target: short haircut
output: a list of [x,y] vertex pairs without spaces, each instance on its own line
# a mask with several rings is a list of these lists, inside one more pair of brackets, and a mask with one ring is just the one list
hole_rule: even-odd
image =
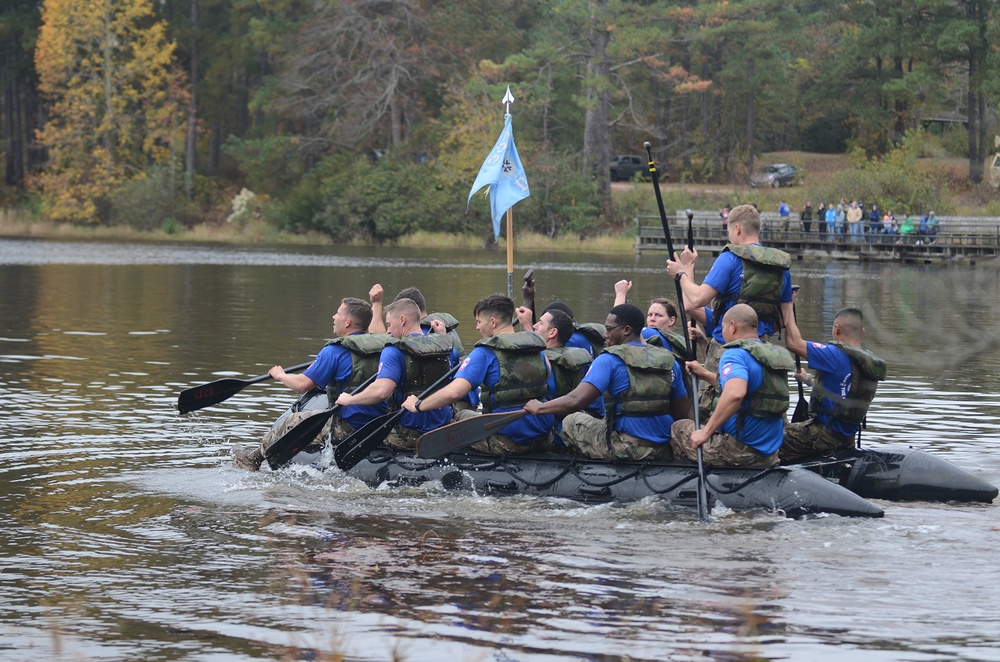
[[515,306],[513,300],[508,297],[498,293],[496,293],[480,299],[476,304],[474,308],[474,316],[478,318],[481,313],[491,317],[496,317],[501,324],[511,324],[513,320],[515,312]]
[[664,307],[668,317],[672,317],[676,318],[678,314],[675,304],[671,300],[664,298],[654,298],[649,305],[658,304]]
[[396,299],[387,306],[384,311],[386,317],[398,315],[405,315],[409,321],[414,322],[419,321],[420,317],[420,311],[417,303],[410,299],[406,298]]
[[341,304],[345,306],[345,311],[355,324],[358,329],[367,330],[372,320],[373,316],[372,308],[369,302],[353,297],[346,297],[341,300]]
[[561,310],[555,309],[551,309],[544,312],[543,315],[548,314],[551,319],[550,327],[557,329],[557,339],[560,344],[565,346],[575,331],[575,325],[571,317]]
[[835,315],[834,322],[840,326],[842,331],[849,337],[859,339],[863,336],[864,326],[864,320],[862,311],[858,308],[854,307],[846,307],[839,310]]
[[394,298],[394,302],[403,299],[410,299],[416,304],[420,312],[426,312],[426,302],[424,297],[417,287],[408,287],[400,291]]
[[632,330],[632,334],[640,334],[645,325],[645,315],[638,307],[632,304],[626,303],[615,306],[610,310],[609,314],[614,315],[619,325],[628,325]]
[[723,318],[723,323],[735,322],[737,329],[745,331],[752,329],[756,335],[758,328],[758,316],[752,307],[747,304],[740,303],[733,306],[726,312]]
[[761,230],[761,222],[759,210],[750,205],[740,205],[731,210],[728,219],[728,224],[737,224],[741,226],[745,232],[751,235],[758,235]]
[[571,308],[563,302],[557,300],[552,302],[545,307],[542,312],[547,312],[551,310],[558,310],[563,312],[575,321],[575,316]]

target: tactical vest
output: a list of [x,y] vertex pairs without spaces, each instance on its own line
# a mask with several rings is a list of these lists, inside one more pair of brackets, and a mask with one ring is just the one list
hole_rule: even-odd
[[555,374],[555,379],[557,388],[555,397],[560,397],[567,394],[576,388],[581,382],[593,360],[586,350],[576,347],[559,347],[555,348],[546,348],[544,352]]
[[601,353],[605,347],[605,337],[606,329],[605,325],[596,323],[577,324],[575,330],[583,335],[591,345],[591,354],[595,357]]
[[521,407],[531,399],[546,400],[548,395],[547,372],[544,356],[545,343],[537,333],[521,331],[510,334],[501,334],[482,339],[476,343],[477,347],[482,346],[493,352],[499,361],[500,380],[491,388],[481,385],[481,399],[484,413],[489,413],[497,409],[510,409]]
[[[773,418],[782,417],[786,414],[789,404],[788,372],[795,369],[793,357],[786,349],[780,346],[751,339],[739,339],[724,345],[724,349],[739,348],[746,350],[765,369],[762,384],[757,390],[745,396],[738,411],[737,426],[738,431],[742,431],[744,416],[751,415],[761,418]],[[718,380],[721,382],[721,373]]]
[[780,329],[783,325],[781,315],[781,297],[784,280],[784,272],[790,269],[791,259],[788,254],[777,249],[764,247],[755,244],[743,245],[728,244],[722,251],[729,251],[740,258],[744,270],[739,292],[735,294],[721,294],[717,297],[713,306],[713,316],[716,326],[720,325],[725,312],[736,303],[746,303],[756,311],[760,322],[770,322]]
[[604,393],[605,401],[608,405],[607,412],[609,429],[613,429],[615,416],[649,417],[669,413],[675,359],[672,353],[662,348],[646,345],[621,344],[606,348],[605,351],[619,357],[625,364],[629,379],[629,387],[616,397],[609,392]]
[[445,326],[447,333],[452,339],[454,347],[458,352],[459,356],[464,357],[466,354],[463,344],[458,334],[457,329],[459,322],[455,317],[448,313],[442,312],[436,312],[428,315],[420,320],[421,327],[426,330],[430,330],[432,321],[441,321]]
[[347,381],[337,382],[331,380],[328,384],[326,390],[330,407],[334,404],[337,398],[341,393],[354,390],[377,372],[379,363],[379,356],[382,350],[393,338],[387,334],[363,333],[338,338],[328,341],[326,345],[337,345],[349,350],[352,363],[351,374]]
[[[878,383],[887,377],[887,363],[866,349],[832,340],[829,344],[842,350],[849,357],[851,365],[851,383],[846,399],[838,393],[832,393],[823,388],[820,378],[815,380],[810,399],[810,413],[813,417],[819,413],[824,413],[852,427],[860,427],[875,395]],[[832,402],[832,407],[823,408],[823,397]]]
[[420,394],[450,371],[450,357],[453,347],[452,341],[449,335],[433,333],[419,336],[405,336],[400,339],[392,339],[391,344],[397,347],[403,352],[405,359],[405,383],[397,384],[396,393],[401,395],[401,400],[412,394]]
[[[678,333],[670,331],[665,334],[662,331],[646,339],[646,344],[654,346],[669,349],[673,354],[676,360],[684,362],[688,360],[687,347],[687,343],[684,337]],[[664,347],[663,342],[663,335],[667,338],[669,346]]]

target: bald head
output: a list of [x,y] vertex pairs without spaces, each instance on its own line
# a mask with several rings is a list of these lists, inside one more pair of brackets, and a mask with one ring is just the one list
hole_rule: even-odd
[[724,338],[729,342],[733,339],[754,338],[758,337],[758,315],[750,305],[740,303],[733,306],[726,312],[723,318],[723,324],[724,336],[728,335],[732,336]]

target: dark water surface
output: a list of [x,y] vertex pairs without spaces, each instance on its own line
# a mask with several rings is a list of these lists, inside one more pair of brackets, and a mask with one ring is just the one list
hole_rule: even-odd
[[[330,318],[342,296],[366,296],[371,283],[381,282],[390,296],[407,284],[421,287],[432,309],[453,312],[468,347],[476,340],[470,308],[483,295],[507,288],[503,253],[313,247],[275,248],[0,240],[0,606],[0,659],[151,660],[334,659],[474,660],[749,659],[836,660],[1000,660],[998,506],[883,502],[884,520],[854,520],[832,516],[794,522],[775,515],[718,512],[707,527],[692,512],[653,502],[592,506],[551,499],[444,494],[437,487],[373,491],[339,473],[300,467],[248,475],[229,466],[230,446],[256,441],[294,396],[274,382],[253,385],[220,405],[182,418],[174,409],[179,390],[225,376],[254,377],[276,364],[307,362],[330,333]],[[824,339],[838,307],[862,305],[868,318],[867,345],[890,360],[890,374],[870,412],[866,443],[926,448],[996,484],[1000,482],[1000,287],[995,266],[935,267],[797,263],[794,278],[803,285],[797,313],[807,338]],[[542,305],[557,296],[571,304],[581,320],[604,321],[617,278],[632,278],[634,302],[674,293],[655,256],[519,255],[514,281],[534,266]]]

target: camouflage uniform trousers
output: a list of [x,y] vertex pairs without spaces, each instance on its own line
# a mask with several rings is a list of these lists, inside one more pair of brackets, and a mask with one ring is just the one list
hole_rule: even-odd
[[[552,435],[551,430],[545,437],[528,444],[519,444],[504,436],[496,433],[470,446],[472,450],[493,455],[515,455],[549,451],[552,447]],[[466,420],[480,415],[480,412],[469,409],[455,411],[454,421]]]
[[[716,431],[709,441],[702,445],[704,464],[713,466],[768,467],[778,464],[778,452],[765,456],[727,433]],[[697,450],[691,447],[690,438],[695,429],[693,420],[688,419],[675,421],[671,429],[671,445],[676,459],[680,461],[697,462]]]
[[[264,436],[258,448],[249,448],[237,447],[233,449],[234,464],[248,470],[256,471],[264,460],[268,451],[273,444],[306,418],[318,411],[301,411],[290,413],[280,419],[276,423]],[[333,439],[342,440],[354,432],[353,428],[339,417],[331,417],[314,439],[301,450],[312,453],[320,451],[332,433]]]
[[384,443],[397,448],[411,450],[416,448],[418,440],[423,433],[418,430],[397,426],[389,434],[386,438]]
[[802,422],[786,424],[783,443],[779,451],[780,459],[783,464],[799,461],[804,458],[834,450],[854,448],[854,437],[845,437],[835,433],[826,426],[820,423],[814,417]]
[[650,460],[672,460],[673,456],[669,443],[656,444],[623,432],[613,431],[611,437],[611,450],[608,449],[606,434],[606,420],[595,417],[585,412],[576,412],[568,415],[563,419],[561,437],[565,445],[575,449],[588,458],[603,460],[643,461]]

